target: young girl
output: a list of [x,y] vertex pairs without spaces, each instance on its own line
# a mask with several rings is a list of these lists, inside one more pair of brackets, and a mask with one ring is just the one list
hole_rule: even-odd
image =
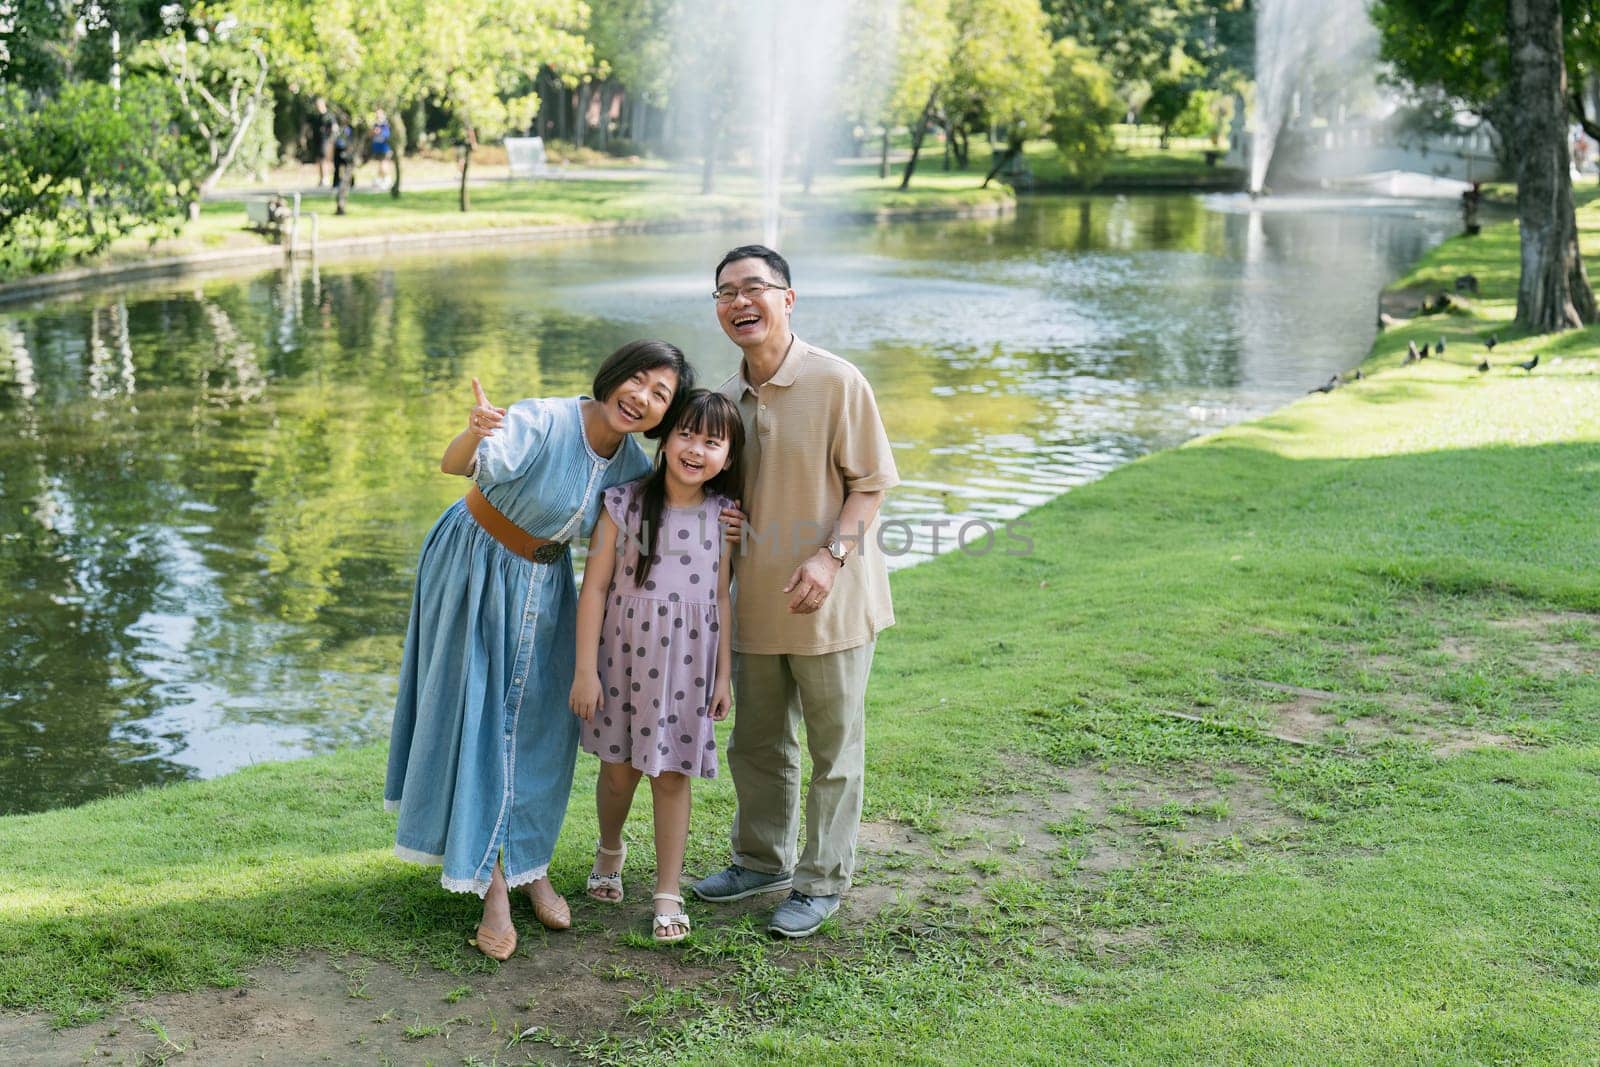
[[724,396],[701,390],[691,394],[663,439],[652,474],[606,492],[589,551],[578,608],[577,659],[569,706],[583,721],[579,744],[602,760],[596,795],[600,832],[595,867],[586,887],[591,898],[616,904],[622,901],[623,828],[640,776],[650,777],[654,808],[656,860],[654,936],[659,943],[681,942],[691,930],[679,890],[690,812],[690,777],[715,777],[717,764],[714,723],[725,719],[731,708],[731,635],[722,630],[731,617],[729,552],[717,520],[740,486],[737,459],[744,440],[738,408]]

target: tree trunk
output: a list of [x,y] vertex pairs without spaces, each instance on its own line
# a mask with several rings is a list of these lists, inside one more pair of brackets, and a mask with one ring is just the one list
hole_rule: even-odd
[[908,188],[918,161],[920,151],[934,105],[940,88],[937,86],[931,91],[922,113],[914,124],[911,151],[899,188],[902,192]]
[[391,198],[398,199],[401,195],[401,160],[408,143],[410,132],[402,117],[402,109],[397,106],[392,113],[391,124],[391,148],[390,157],[394,165],[394,176],[390,191]]
[[574,144],[581,146],[586,144],[588,129],[588,116],[592,94],[592,84],[586,81],[579,87],[575,131]]
[[881,181],[888,178],[888,161],[890,142],[890,128],[886,123],[882,129],[880,162],[878,176]]
[[984,179],[983,185],[985,189],[1004,167],[1021,152],[1024,143],[1019,139],[1014,138],[1008,142],[1006,150],[999,156],[994,165]]
[[821,138],[814,125],[802,148],[801,169],[801,181],[803,194],[808,195],[812,192],[817,166],[817,156],[822,151]]
[[1507,0],[1512,80],[1519,121],[1512,126],[1512,136],[1517,142],[1517,200],[1520,225],[1521,271],[1518,288],[1517,322],[1534,333],[1547,333],[1581,326],[1597,319],[1596,303],[1578,248],[1567,136],[1567,104],[1560,0]]
[[957,161],[959,169],[964,171],[968,168],[970,159],[970,151],[969,134],[963,126],[958,132],[958,142],[956,148]]
[[601,100],[599,130],[599,147],[601,151],[606,151],[609,145],[611,118],[611,114],[616,96],[616,88],[614,83],[608,79],[602,86],[600,96]]
[[426,105],[424,100],[419,99],[413,103],[412,118],[408,128],[410,134],[407,149],[412,155],[422,149],[426,140]]
[[946,118],[942,124],[945,136],[944,142],[942,170],[947,173],[951,170],[951,160],[954,136],[951,122]]
[[708,195],[714,192],[714,183],[715,165],[718,142],[718,130],[716,121],[712,120],[708,122],[703,164],[701,194]]
[[461,179],[459,193],[459,207],[461,212],[468,212],[470,208],[468,182],[471,155],[474,147],[474,131],[469,127],[462,143]]
[[1572,116],[1589,138],[1600,140],[1600,122],[1589,116],[1585,98],[1585,86],[1577,85],[1570,88],[1570,98]]

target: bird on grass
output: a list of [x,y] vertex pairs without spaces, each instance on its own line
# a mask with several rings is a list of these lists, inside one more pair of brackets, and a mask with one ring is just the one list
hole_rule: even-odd
[[1409,341],[1406,355],[1404,361],[1406,365],[1417,361],[1421,358],[1415,341]]
[[1335,374],[1324,384],[1308,391],[1308,393],[1321,393],[1325,394],[1330,393],[1340,386],[1341,380],[1339,375]]
[[1531,359],[1514,364],[1530,374],[1539,364],[1540,360],[1540,356],[1536,353]]
[[1425,344],[1421,346],[1419,353],[1419,358],[1425,360],[1429,358],[1430,354],[1430,350],[1429,345]]
[[1498,342],[1498,338],[1496,334],[1491,334],[1483,341],[1486,347],[1491,353]]
[[1486,358],[1476,366],[1477,371],[1481,373],[1487,373],[1491,368],[1490,361]]
[[1446,350],[1446,337],[1441,336],[1436,344],[1435,349],[1435,353],[1442,356]]
[[1364,372],[1358,367],[1354,372],[1353,379],[1357,381],[1364,380]]

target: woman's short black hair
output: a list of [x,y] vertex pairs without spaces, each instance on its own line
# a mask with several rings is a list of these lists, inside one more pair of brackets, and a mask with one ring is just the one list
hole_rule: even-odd
[[648,439],[659,439],[674,422],[681,407],[694,387],[694,373],[682,351],[668,342],[656,340],[637,340],[623,345],[610,355],[597,370],[593,385],[593,396],[602,402],[608,401],[617,388],[637,374],[659,368],[668,368],[676,372],[677,382],[670,404],[660,423],[642,433]]
[[791,276],[789,265],[783,256],[774,250],[764,245],[747,245],[734,248],[724,255],[714,271],[713,284],[718,284],[721,272],[728,264],[743,259],[752,258],[761,260],[775,272],[785,287],[791,287]]

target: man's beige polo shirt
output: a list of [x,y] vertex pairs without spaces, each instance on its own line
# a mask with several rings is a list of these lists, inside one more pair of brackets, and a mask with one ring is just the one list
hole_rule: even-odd
[[878,543],[876,520],[866,531],[841,531],[850,553],[822,607],[812,614],[791,614],[783,588],[798,565],[834,536],[837,519],[847,493],[888,490],[899,483],[897,469],[871,387],[860,371],[846,360],[795,338],[774,376],[757,389],[747,382],[743,367],[718,388],[739,406],[745,429],[742,504],[751,526],[743,548],[735,551],[735,651],[744,653],[817,655],[861,646],[894,622],[885,557]]

